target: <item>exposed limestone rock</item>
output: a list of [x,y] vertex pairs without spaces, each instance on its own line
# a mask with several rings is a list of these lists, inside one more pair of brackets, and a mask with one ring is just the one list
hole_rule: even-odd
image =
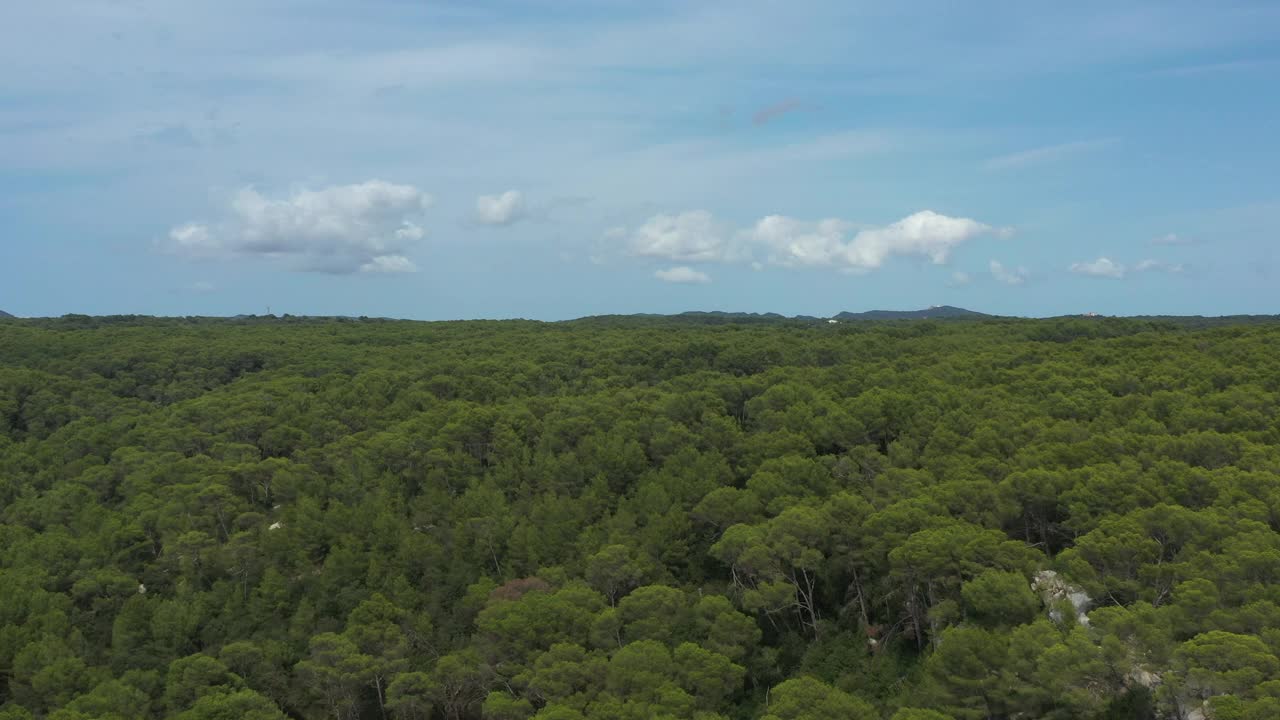
[[1077,623],[1086,627],[1090,624],[1087,616],[1092,600],[1081,588],[1068,583],[1053,570],[1041,570],[1034,576],[1031,587],[1035,591],[1039,593],[1045,605],[1050,608],[1049,617],[1055,622],[1061,622],[1063,619],[1058,609],[1065,600],[1069,604],[1076,616]]
[[1149,689],[1153,689],[1162,683],[1162,678],[1159,674],[1136,667],[1125,675],[1125,683],[1130,686],[1139,686]]

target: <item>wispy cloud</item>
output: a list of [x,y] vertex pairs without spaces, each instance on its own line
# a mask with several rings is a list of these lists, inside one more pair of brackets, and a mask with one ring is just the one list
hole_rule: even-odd
[[1135,271],[1141,272],[1154,271],[1172,273],[1182,273],[1185,269],[1185,265],[1181,263],[1172,263],[1167,261],[1155,259],[1144,259],[1134,266]]
[[1185,65],[1156,69],[1142,74],[1147,77],[1199,77],[1209,75],[1250,72],[1273,69],[1280,65],[1277,60],[1235,60],[1229,61]]
[[668,283],[685,284],[705,284],[711,282],[710,276],[705,273],[686,266],[671,267],[673,268],[659,270],[654,273],[655,277]]
[[205,280],[201,280],[187,284],[173,287],[168,292],[174,295],[210,295],[218,292],[218,287],[213,283]]
[[1127,271],[1123,264],[1117,263],[1106,257],[1100,257],[1092,262],[1077,262],[1069,266],[1069,271],[1074,273],[1106,278],[1117,279],[1123,278]]
[[1011,170],[1056,161],[1076,155],[1099,151],[1114,146],[1119,142],[1118,138],[1102,138],[1044,146],[998,156],[989,159],[983,163],[983,168],[989,171]]
[[1002,283],[1010,285],[1021,285],[1025,283],[1029,277],[1030,273],[1026,267],[1022,266],[1015,268],[1006,267],[1004,264],[994,259],[989,262],[989,270],[994,279]]
[[802,109],[806,107],[805,103],[797,99],[788,99],[762,108],[752,115],[752,125],[761,126],[779,117]]
[[1155,245],[1185,245],[1194,242],[1190,238],[1173,233],[1169,233],[1164,235],[1153,238],[1150,242]]

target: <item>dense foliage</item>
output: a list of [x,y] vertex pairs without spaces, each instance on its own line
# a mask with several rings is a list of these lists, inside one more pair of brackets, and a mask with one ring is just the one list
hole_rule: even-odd
[[356,719],[890,718],[894,720],[1178,717],[1193,710],[1221,720],[1280,718],[1280,325],[1200,327],[1102,319],[874,323],[707,323],[664,319],[437,323],[284,319],[230,321],[72,318],[0,322],[0,718]]

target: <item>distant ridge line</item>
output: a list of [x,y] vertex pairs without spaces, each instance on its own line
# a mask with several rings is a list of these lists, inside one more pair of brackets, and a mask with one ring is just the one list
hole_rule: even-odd
[[972,319],[993,318],[997,316],[948,305],[942,305],[925,309],[901,311],[897,310],[875,310],[856,313],[846,311],[836,314],[833,319],[846,321],[867,320],[924,319]]
[[713,325],[740,324],[765,325],[820,325],[863,322],[956,321],[1036,322],[1043,321],[1102,323],[1133,321],[1189,328],[1218,327],[1232,325],[1280,325],[1280,314],[1190,315],[1108,315],[1091,312],[1064,315],[1036,316],[995,315],[952,306],[942,305],[918,310],[875,310],[859,312],[844,311],[832,316],[797,315],[789,316],[773,312],[688,311],[679,313],[610,313],[553,320],[542,320],[524,317],[425,320],[406,318],[332,315],[306,315],[164,316],[137,314],[95,316],[75,313],[53,316],[23,318],[0,310],[0,321],[14,320],[20,323],[85,328],[114,324],[161,322],[197,323],[226,322],[238,324],[335,322],[346,323],[441,322],[565,324],[634,323],[668,322]]

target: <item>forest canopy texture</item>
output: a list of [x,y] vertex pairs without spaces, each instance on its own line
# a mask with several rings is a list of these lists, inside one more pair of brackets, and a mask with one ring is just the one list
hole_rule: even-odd
[[1280,716],[1280,324],[1209,326],[1102,318],[831,323],[606,317],[551,325],[524,321],[432,323],[298,318],[160,319],[75,317],[0,321],[0,720],[465,719],[505,720],[824,719],[933,720],[1183,718],[1270,720]]

